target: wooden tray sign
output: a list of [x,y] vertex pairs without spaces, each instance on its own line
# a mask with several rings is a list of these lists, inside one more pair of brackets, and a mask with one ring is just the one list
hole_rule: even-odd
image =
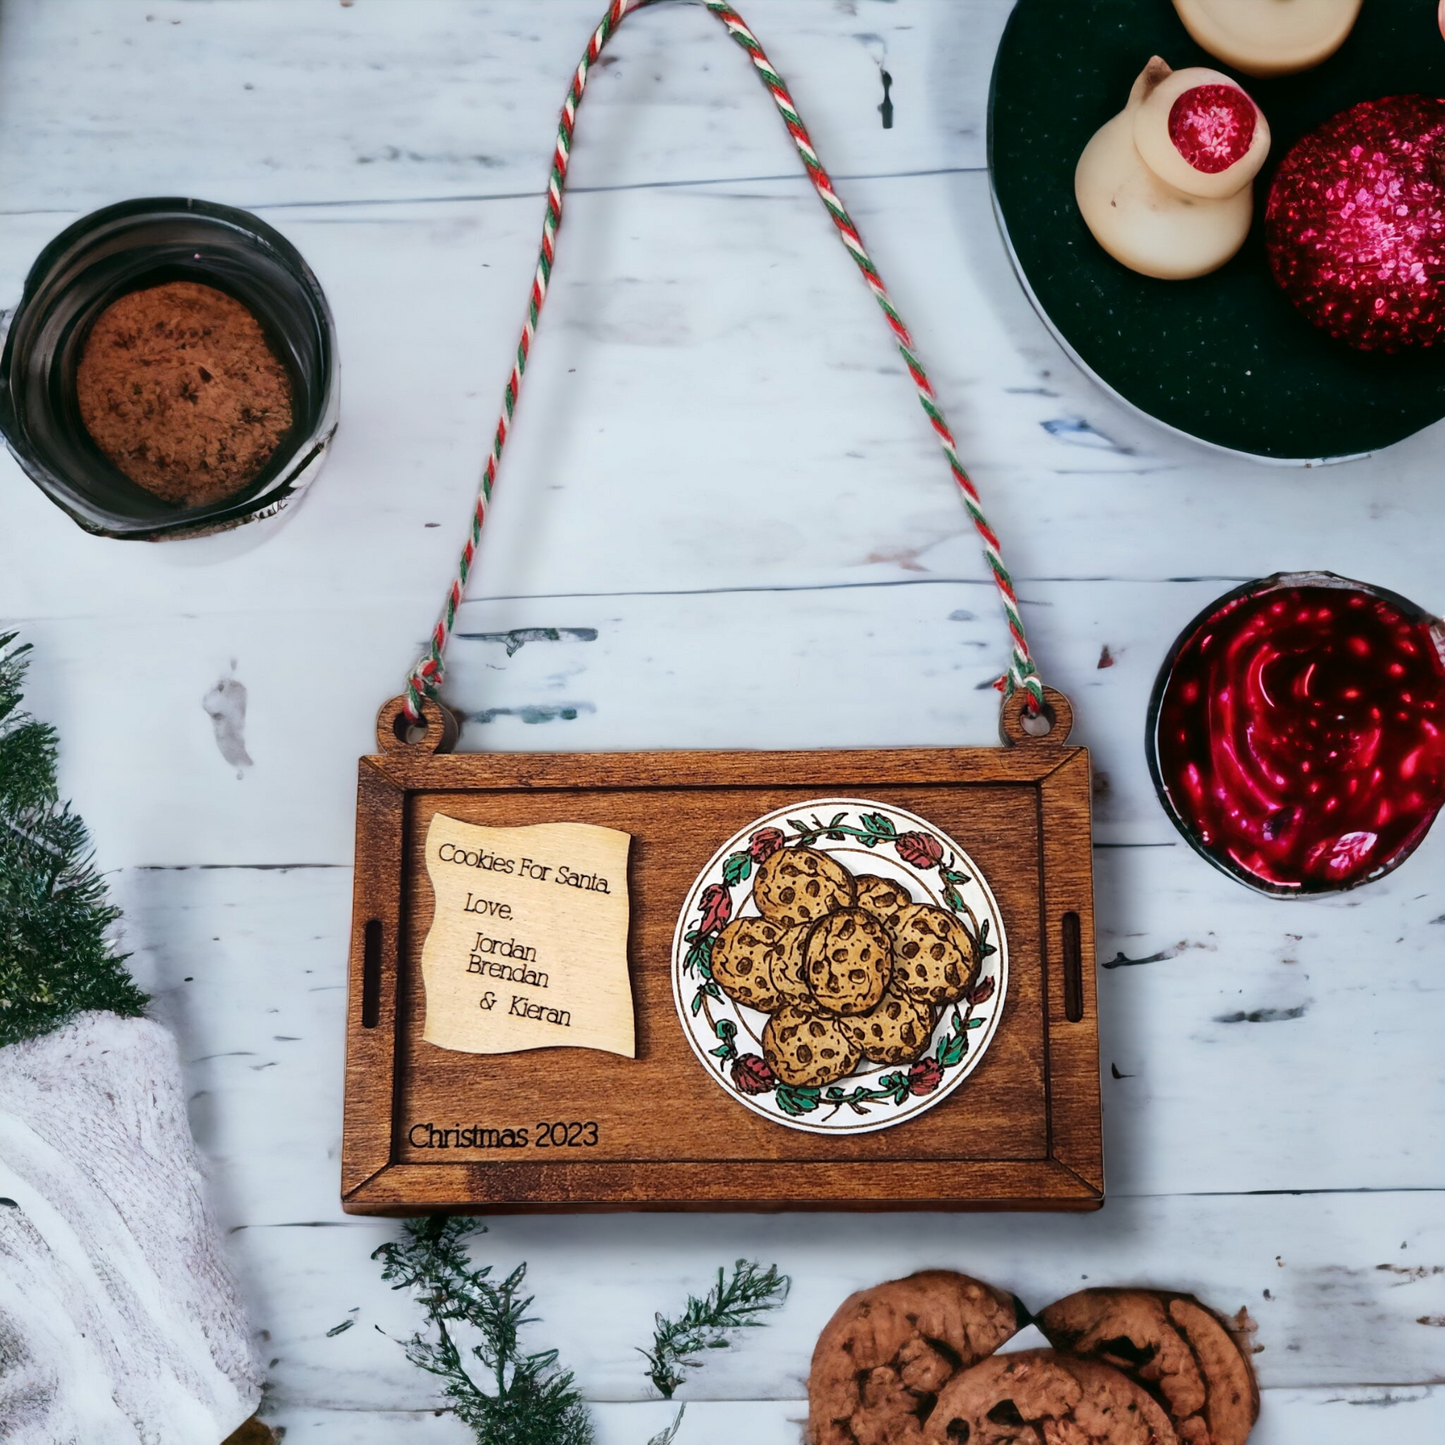
[[648,1209],[1096,1209],[1103,1201],[1087,750],[1068,746],[1069,703],[1049,690],[1045,737],[1024,731],[1021,693],[1004,704],[1001,749],[448,755],[456,726],[440,706],[427,704],[425,737],[411,741],[393,701],[378,719],[379,754],[360,761],[342,1192],[348,1212],[380,1214]]

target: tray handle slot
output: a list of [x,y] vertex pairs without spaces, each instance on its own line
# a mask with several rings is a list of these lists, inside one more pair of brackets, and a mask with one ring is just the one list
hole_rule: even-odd
[[1079,913],[1072,911],[1064,912],[1061,926],[1063,955],[1065,1016],[1070,1023],[1077,1023],[1083,1019],[1084,1010],[1082,969],[1081,927]]
[[378,1025],[380,1012],[383,932],[383,925],[380,919],[369,919],[365,925],[364,932],[362,992],[362,1027],[372,1029]]

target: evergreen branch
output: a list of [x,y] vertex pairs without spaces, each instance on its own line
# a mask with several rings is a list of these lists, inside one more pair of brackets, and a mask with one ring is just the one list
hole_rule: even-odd
[[[523,1353],[519,1332],[535,1318],[527,1314],[534,1300],[522,1292],[527,1266],[521,1264],[500,1282],[492,1282],[492,1266],[472,1267],[466,1242],[486,1228],[473,1220],[436,1216],[405,1222],[403,1238],[380,1246],[371,1257],[383,1261],[382,1279],[398,1290],[411,1289],[427,1314],[430,1330],[416,1333],[403,1344],[408,1361],[442,1381],[442,1393],[460,1420],[472,1429],[479,1445],[593,1445],[591,1419],[571,1372],[557,1368],[557,1350]],[[464,1351],[449,1324],[476,1335],[477,1342]],[[485,1386],[468,1368],[468,1355],[488,1372]]]
[[21,707],[29,644],[16,646],[14,632],[0,637],[0,1046],[50,1032],[84,1010],[106,1010],[130,1017],[142,1013],[148,998],[132,981],[108,939],[119,913],[109,902],[104,881],[96,871],[84,823],[58,796],[56,776],[58,740],[54,729],[33,719]]
[[665,1398],[671,1399],[689,1371],[701,1365],[700,1351],[729,1347],[732,1332],[763,1325],[762,1314],[782,1307],[792,1282],[773,1265],[764,1270],[756,1261],[737,1260],[730,1279],[720,1267],[716,1283],[702,1300],[690,1295],[681,1318],[672,1321],[657,1314],[653,1349],[640,1351],[648,1362],[648,1377]]

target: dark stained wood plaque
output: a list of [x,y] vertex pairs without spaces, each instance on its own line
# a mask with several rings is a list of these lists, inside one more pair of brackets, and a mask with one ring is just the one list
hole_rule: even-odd
[[[382,753],[360,760],[341,1198],[347,1212],[371,1214],[628,1210],[941,1209],[1098,1209],[1103,1194],[1087,750],[1067,746],[1068,700],[1049,692],[1053,731],[1039,739],[1023,731],[1017,697],[1004,707],[1002,748],[786,752],[658,752],[631,754],[441,754],[455,735],[440,709],[429,710],[427,740],[410,744],[397,736],[395,704],[377,722]],[[741,1106],[699,1065],[680,1024],[672,986],[673,939],[683,901],[717,847],[751,822],[782,806],[822,795],[867,799],[920,816],[957,841],[989,881],[1007,933],[1009,979],[1001,1021],[975,1071],[930,1111],[878,1132],[823,1136],[784,1127]],[[421,846],[437,812],[467,823],[505,827],[554,822],[598,824],[630,833],[628,958],[636,1021],[636,1058],[572,1047],[483,1055],[438,1048],[422,1039],[425,1004],[419,960],[435,907]]]

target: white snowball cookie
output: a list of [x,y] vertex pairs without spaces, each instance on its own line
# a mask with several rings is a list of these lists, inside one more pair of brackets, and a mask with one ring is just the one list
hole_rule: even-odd
[[1305,71],[1323,62],[1339,48],[1356,22],[1363,0],[1173,0],[1181,20],[1195,42],[1212,55],[1248,75],[1263,78]]

